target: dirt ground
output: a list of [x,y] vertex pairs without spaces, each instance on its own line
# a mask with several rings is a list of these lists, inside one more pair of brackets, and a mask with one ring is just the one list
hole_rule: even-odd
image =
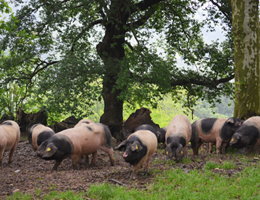
[[[104,152],[100,151],[98,157],[96,166],[85,165],[84,160],[80,161],[77,170],[73,170],[71,160],[70,158],[63,160],[63,161],[56,172],[51,171],[55,161],[44,161],[37,157],[34,157],[34,153],[30,144],[26,141],[20,141],[20,142],[14,154],[13,161],[11,165],[8,164],[8,157],[9,153],[5,153],[3,166],[0,170],[0,198],[3,199],[17,191],[34,195],[37,190],[41,190],[41,195],[47,194],[51,191],[62,191],[71,190],[76,192],[79,191],[88,191],[89,186],[94,183],[101,183],[106,182],[112,184],[118,184],[117,181],[121,184],[125,184],[130,188],[132,187],[145,188],[147,183],[151,182],[154,178],[153,173],[146,173],[141,169],[138,174],[137,178],[133,181],[129,182],[129,178],[133,168],[123,160],[122,152],[116,151],[114,153],[114,157],[116,161],[116,166],[111,166],[108,157]],[[209,157],[208,155],[201,155],[198,157],[191,157],[191,151],[189,151],[192,162],[187,164],[181,163],[172,164],[166,161],[161,149],[158,149],[156,153],[152,158],[150,164],[150,168],[154,171],[158,169],[162,171],[171,168],[181,168],[186,174],[189,170],[196,169],[203,169],[204,166]],[[238,159],[235,164],[238,165],[237,169],[229,170],[220,170],[216,173],[224,173],[229,176],[242,170],[242,166]],[[226,155],[220,155],[219,157],[215,156],[210,156],[218,162],[222,162],[227,159],[231,159],[231,158]],[[236,155],[232,155],[232,161],[235,159]]]

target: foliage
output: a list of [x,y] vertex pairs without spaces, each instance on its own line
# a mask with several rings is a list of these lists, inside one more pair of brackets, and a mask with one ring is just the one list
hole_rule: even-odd
[[224,96],[222,96],[221,99],[221,103],[216,103],[214,107],[207,102],[205,101],[199,101],[195,107],[194,108],[194,115],[198,117],[199,119],[202,118],[214,117],[221,118],[228,118],[233,116],[234,104],[234,102],[230,99]]
[[[33,92],[42,107],[54,115],[70,113],[80,118],[90,114],[89,109],[97,100],[109,96],[110,102],[103,102],[107,107],[118,100],[126,102],[133,106],[139,104],[149,105],[154,108],[158,105],[155,99],[161,100],[166,93],[171,93],[175,100],[181,97],[183,88],[187,91],[187,97],[182,103],[191,109],[197,99],[207,100],[211,103],[220,100],[220,96],[224,94],[229,95],[233,92],[233,85],[227,82],[233,78],[233,48],[231,40],[220,42],[216,41],[211,44],[206,44],[203,40],[201,29],[205,26],[205,21],[201,22],[195,18],[197,10],[205,5],[206,1],[125,1],[118,0],[108,1],[73,1],[43,2],[39,0],[33,0],[22,3],[14,1],[12,6],[20,6],[14,16],[5,21],[0,33],[0,43],[1,47],[9,57],[1,55],[2,77],[0,83],[3,88],[11,79],[21,87],[25,87],[28,91]],[[181,55],[188,67],[181,67],[176,64],[176,53]],[[208,16],[224,19],[219,10],[214,7],[209,9],[215,11]],[[104,112],[115,112],[108,109]]]

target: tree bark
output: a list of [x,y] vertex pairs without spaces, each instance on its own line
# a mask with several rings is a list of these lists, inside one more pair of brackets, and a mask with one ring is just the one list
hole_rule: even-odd
[[[125,51],[123,46],[125,42],[125,31],[124,26],[127,20],[126,12],[122,12],[118,9],[124,7],[123,1],[111,1],[111,7],[119,8],[112,10],[114,11],[108,14],[109,20],[105,24],[105,34],[103,40],[97,46],[97,51],[99,55],[102,59],[104,64],[105,72],[104,70],[103,84],[102,95],[104,102],[104,112],[100,119],[100,122],[107,125],[110,129],[113,137],[114,137],[118,140],[122,139],[120,134],[123,122],[123,101],[117,98],[121,94],[121,90],[116,88],[117,84],[118,75],[121,69],[120,61],[125,57]],[[120,20],[117,19],[124,19]]]
[[260,89],[259,91],[260,77],[259,54],[260,54],[259,47],[259,11],[258,13],[259,0],[231,0],[232,10],[232,21],[234,41],[234,59],[235,81],[235,101],[234,116],[242,119],[246,119],[252,116],[260,115]]

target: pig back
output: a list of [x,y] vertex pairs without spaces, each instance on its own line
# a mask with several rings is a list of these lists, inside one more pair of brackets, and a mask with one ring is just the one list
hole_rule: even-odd
[[149,156],[153,155],[157,148],[157,136],[156,138],[155,134],[150,131],[146,130],[139,130],[135,132],[130,135],[129,135],[127,139],[128,139],[132,136],[134,135],[135,136],[139,138],[143,144],[144,145],[147,147],[147,155]]
[[170,137],[176,137],[174,136],[183,137],[186,141],[187,144],[190,141],[191,137],[191,124],[188,118],[184,115],[177,115],[173,117],[167,128],[166,134],[165,137],[165,141],[167,141],[167,138]]
[[[28,138],[29,138],[29,134],[32,134],[30,135],[31,139],[31,142],[33,146],[37,146],[41,144],[39,143],[43,142],[43,137],[45,141],[47,139],[56,133],[51,129],[52,128],[46,126],[42,124],[37,124],[35,125],[31,128],[31,129],[28,134]],[[42,136],[42,138],[41,142],[39,141],[37,140],[40,138],[38,138],[40,134],[44,135],[45,133],[45,137]]]
[[246,120],[241,126],[245,125],[248,126],[255,126],[258,130],[260,134],[260,117],[258,116],[253,116],[255,117],[251,117]]
[[237,133],[244,136],[250,137],[254,137],[259,139],[260,133],[260,117],[256,116],[248,118],[237,130],[236,133]]
[[91,124],[89,123],[94,123],[92,120],[88,119],[83,119],[79,121],[74,127],[85,126]]
[[196,127],[195,127],[200,139],[201,139],[205,142],[215,142],[216,140],[216,138],[220,138],[220,133],[223,126],[227,119],[223,118],[205,118],[197,120]]
[[[64,130],[56,134],[62,134],[67,136],[71,141],[74,147],[74,154],[89,154],[93,153],[102,146],[106,145],[104,144],[106,140],[104,137],[104,135],[102,127],[94,123],[93,126],[89,124],[88,126],[81,126]],[[111,141],[111,145],[112,147],[112,143]],[[112,137],[111,140],[112,142]]]
[[6,143],[5,150],[6,151],[8,151],[13,148],[14,145],[17,145],[20,139],[20,129],[17,123],[11,120],[6,120],[8,121],[4,121],[0,126],[0,144],[4,142]]

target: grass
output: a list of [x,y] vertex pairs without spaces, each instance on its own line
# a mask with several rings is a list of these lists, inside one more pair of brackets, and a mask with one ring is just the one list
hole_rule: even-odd
[[183,173],[181,169],[174,169],[165,171],[156,177],[155,181],[144,189],[130,189],[126,187],[114,186],[106,184],[100,184],[91,186],[89,193],[89,197],[95,199],[198,199],[202,200],[211,199],[260,199],[260,191],[259,189],[260,185],[259,181],[260,175],[260,168],[259,167],[250,166],[234,176],[230,177],[214,173],[214,171],[207,169],[204,171],[192,170],[188,173]]

